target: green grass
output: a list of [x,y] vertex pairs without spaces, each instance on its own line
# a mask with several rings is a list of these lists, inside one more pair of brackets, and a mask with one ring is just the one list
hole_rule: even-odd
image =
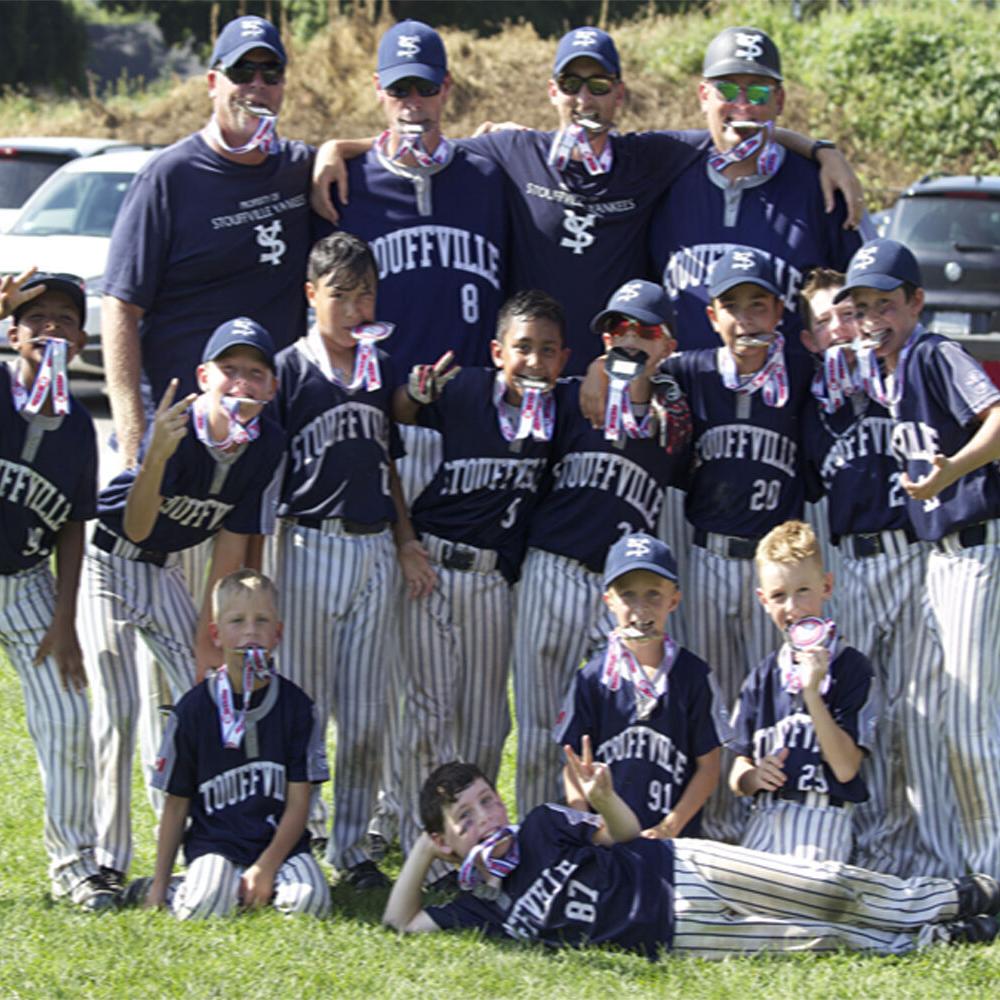
[[[11,667],[0,661],[0,702],[5,706],[0,757],[0,998],[121,998],[342,997],[584,998],[667,997],[700,998],[771,997],[934,1000],[996,996],[1000,976],[1000,946],[937,947],[902,959],[846,955],[740,959],[715,964],[673,957],[654,965],[638,957],[599,950],[557,953],[450,933],[402,939],[378,926],[384,894],[366,895],[334,888],[334,915],[327,921],[287,921],[271,911],[226,921],[182,925],[164,913],[129,911],[94,918],[48,900],[45,856],[41,844],[42,803],[32,744],[26,732],[19,686]],[[154,848],[152,811],[139,795],[132,811],[137,841],[136,874],[151,871]],[[506,799],[513,801],[513,757],[509,740],[500,785]]]

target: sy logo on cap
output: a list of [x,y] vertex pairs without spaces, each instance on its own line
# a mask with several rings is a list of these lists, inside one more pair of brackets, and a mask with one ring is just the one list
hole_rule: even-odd
[[419,36],[413,35],[400,35],[397,41],[397,56],[409,59],[415,58],[419,54],[420,48],[420,41]]
[[609,320],[612,324],[618,322],[622,317],[652,326],[665,325],[672,332],[676,327],[676,319],[674,309],[667,293],[660,284],[644,280],[632,280],[623,285],[613,293],[605,308],[594,317],[590,324],[592,332],[599,334],[604,333]]
[[905,284],[920,287],[923,282],[918,262],[908,247],[897,241],[889,239],[876,239],[865,244],[856,251],[849,264],[845,285],[835,294],[834,301],[839,302],[846,298],[854,288],[864,287],[887,291],[891,291]]
[[592,29],[577,29],[573,34],[572,44],[575,46],[581,46],[586,47],[596,45],[598,40],[596,32]]
[[660,539],[645,533],[639,532],[624,535],[609,549],[605,564],[603,583],[605,589],[620,577],[635,570],[646,570],[675,583],[679,580],[676,560],[669,546]]
[[742,246],[732,246],[715,263],[709,275],[708,290],[710,299],[715,299],[730,289],[740,284],[755,284],[780,297],[770,256],[754,248]]

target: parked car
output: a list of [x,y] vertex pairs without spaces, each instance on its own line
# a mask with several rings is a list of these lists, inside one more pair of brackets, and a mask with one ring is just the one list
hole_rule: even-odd
[[133,144],[120,140],[101,138],[64,137],[0,137],[0,233],[6,231],[30,195],[58,168],[73,159],[92,156],[117,148],[138,148]]
[[[36,264],[41,271],[74,273],[84,278],[87,286],[87,345],[72,367],[81,374],[103,375],[100,345],[100,291],[113,225],[126,191],[135,173],[155,154],[156,150],[133,148],[72,160],[50,176],[21,209],[7,233],[0,234],[0,274],[19,273]],[[0,350],[9,351],[4,337]]]

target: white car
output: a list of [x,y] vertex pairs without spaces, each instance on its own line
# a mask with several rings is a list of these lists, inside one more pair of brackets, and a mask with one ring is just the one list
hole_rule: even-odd
[[[73,365],[74,370],[83,374],[99,375],[103,373],[100,346],[100,312],[101,288],[112,228],[126,191],[134,175],[158,150],[133,148],[70,161],[50,176],[25,203],[8,232],[0,234],[0,274],[18,274],[34,264],[42,272],[68,272],[84,278],[87,288],[87,313],[85,328],[88,334],[87,346]],[[7,351],[6,338],[2,338],[0,349]]]

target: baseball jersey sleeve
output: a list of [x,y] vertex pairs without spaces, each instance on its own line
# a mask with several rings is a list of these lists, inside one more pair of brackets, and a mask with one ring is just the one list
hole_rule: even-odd
[[1000,391],[993,384],[978,363],[961,347],[953,341],[942,339],[935,350],[926,356],[930,362],[928,382],[932,392],[950,412],[957,422],[966,427],[977,421],[981,414],[1000,401]]
[[[325,749],[325,727],[321,726],[317,718],[315,705],[300,689],[296,689],[300,704],[297,705],[297,722],[292,731],[287,762],[287,774],[289,782],[301,782],[320,783],[329,780]],[[282,685],[285,690],[292,687],[292,683],[282,678]]]
[[[191,696],[185,696],[173,710],[167,720],[151,783],[154,788],[169,794],[185,798],[193,798],[197,792],[197,743],[185,721],[190,718]],[[200,689],[200,684],[191,694]]]
[[561,746],[568,744],[579,753],[583,735],[595,736],[596,731],[595,706],[600,693],[596,691],[597,678],[591,663],[574,674],[571,685],[566,695],[552,734],[554,741]]
[[708,753],[723,745],[730,745],[733,739],[733,730],[728,719],[724,701],[714,675],[709,671],[693,687],[689,711],[694,755],[698,757]]
[[835,683],[828,702],[831,714],[837,725],[849,735],[859,747],[869,752],[873,749],[878,720],[881,714],[882,697],[869,661],[858,651],[852,648],[841,650],[835,673]]

